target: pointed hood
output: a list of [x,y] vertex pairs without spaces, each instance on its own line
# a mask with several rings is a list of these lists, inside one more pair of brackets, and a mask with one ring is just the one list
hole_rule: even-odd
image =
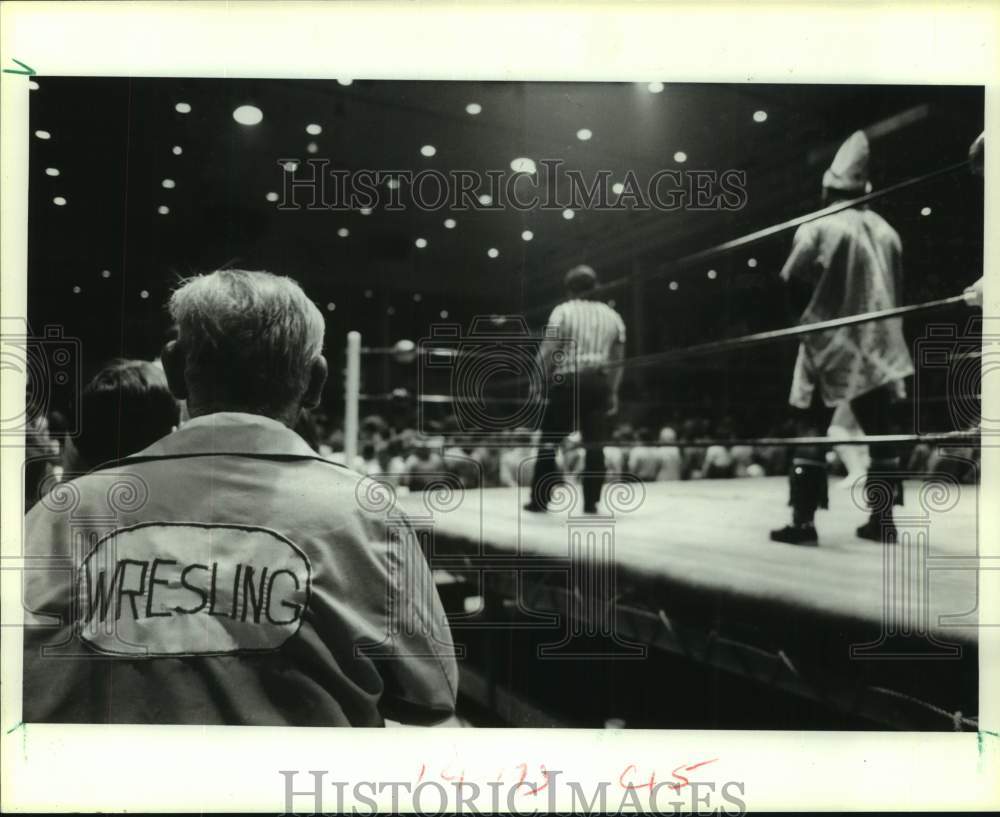
[[842,145],[837,152],[830,166],[825,172],[823,178],[823,186],[834,190],[860,194],[870,191],[869,172],[869,162],[870,152],[868,140],[863,132],[859,130],[853,133]]

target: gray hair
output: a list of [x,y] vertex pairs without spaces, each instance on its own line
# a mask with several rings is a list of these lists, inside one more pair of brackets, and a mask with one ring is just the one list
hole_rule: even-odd
[[185,280],[169,300],[169,311],[178,328],[178,344],[185,356],[185,378],[194,399],[236,409],[261,409],[271,413],[279,413],[300,399],[308,385],[311,365],[322,353],[325,324],[322,314],[294,280],[267,272],[227,269]]

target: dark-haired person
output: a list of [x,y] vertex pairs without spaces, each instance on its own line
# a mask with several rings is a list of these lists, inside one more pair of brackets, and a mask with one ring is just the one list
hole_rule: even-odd
[[163,369],[153,363],[141,360],[116,359],[105,365],[83,388],[80,400],[80,433],[74,437],[67,437],[63,449],[63,468],[66,476],[83,474],[99,466],[139,452],[175,429],[179,421],[179,405],[171,393]]
[[[791,252],[780,274],[793,299],[807,303],[799,321],[805,324],[897,307],[901,304],[903,273],[900,235],[880,216],[864,204],[837,211],[801,225],[795,233]],[[915,371],[899,317],[856,324],[802,336],[788,402],[799,411],[799,434],[812,437],[823,433],[836,406],[847,401],[863,432],[872,436],[889,432],[892,403],[905,395],[904,379]],[[814,522],[815,511],[828,505],[826,460],[821,446],[794,449],[789,477],[791,525],[771,532],[771,540],[798,545],[818,545]],[[857,529],[857,536],[875,541],[895,541],[892,504],[902,504],[899,452],[893,444],[870,445],[871,458],[865,491],[870,507],[869,520]],[[869,192],[869,143],[863,132],[857,131],[841,146],[823,177],[823,194],[826,205],[853,199]]]
[[565,275],[566,300],[554,308],[548,319],[546,333],[539,351],[539,358],[548,387],[545,395],[548,399],[541,424],[542,434],[533,476],[530,501],[524,509],[540,513],[547,509],[556,473],[556,437],[564,437],[576,430],[580,432],[585,453],[584,468],[581,479],[585,513],[596,513],[605,476],[604,442],[607,436],[608,418],[617,414],[626,332],[622,318],[612,307],[592,297],[597,285],[597,276],[591,267],[579,264]]
[[[99,469],[73,481],[72,502],[38,503],[26,517],[28,552],[75,559],[77,542],[87,543],[72,576],[55,569],[24,580],[27,608],[60,624],[25,627],[24,720],[50,722],[336,726],[383,726],[386,719],[423,725],[445,720],[454,712],[458,674],[449,628],[425,558],[405,518],[395,514],[390,532],[385,517],[363,505],[365,478],[323,459],[293,430],[302,410],[317,406],[326,377],[323,315],[293,280],[268,273],[228,269],[188,280],[173,293],[169,306],[179,334],[164,347],[162,361],[173,395],[186,399],[190,418],[179,430],[115,464],[112,474]],[[109,476],[133,489],[128,497],[109,490]]]

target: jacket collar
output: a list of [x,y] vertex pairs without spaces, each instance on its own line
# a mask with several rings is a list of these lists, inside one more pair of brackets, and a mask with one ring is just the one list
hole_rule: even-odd
[[298,434],[278,421],[261,415],[238,412],[219,412],[193,418],[174,431],[133,456],[144,458],[221,454],[303,457],[314,458],[318,456]]

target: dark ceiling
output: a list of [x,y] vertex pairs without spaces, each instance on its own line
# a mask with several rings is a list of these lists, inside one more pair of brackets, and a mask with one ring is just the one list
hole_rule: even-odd
[[[58,323],[83,340],[90,362],[114,354],[153,355],[164,330],[163,302],[179,277],[225,265],[270,270],[294,276],[330,318],[330,349],[337,350],[347,329],[360,329],[369,343],[424,336],[443,310],[462,322],[481,312],[527,312],[536,327],[559,292],[562,274],[573,262],[590,261],[606,281],[637,273],[646,284],[609,293],[634,327],[629,354],[787,321],[772,309],[774,280],[791,238],[787,234],[718,259],[711,280],[702,267],[671,273],[671,259],[817,207],[821,175],[841,140],[860,127],[872,133],[872,174],[876,189],[960,160],[983,125],[982,88],[907,86],[723,85],[669,84],[658,94],[642,83],[558,83],[228,80],[40,77],[31,96],[30,128],[52,134],[46,141],[32,136],[30,157],[29,316],[34,325]],[[265,196],[283,189],[279,158],[325,159],[338,169],[508,171],[512,158],[556,159],[589,178],[604,170],[617,182],[631,169],[641,180],[661,169],[745,170],[747,202],[739,212],[648,212],[577,210],[572,221],[555,211],[501,209],[458,213],[374,207],[370,215],[321,209],[282,211]],[[979,181],[959,174],[876,203],[902,234],[914,295],[954,289],[981,269],[982,196]],[[249,103],[264,112],[261,124],[246,127],[233,120],[233,109]],[[471,101],[482,106],[478,116],[465,112]],[[576,137],[581,127],[593,131],[587,142]],[[307,134],[308,124],[321,125],[321,135]],[[423,145],[434,145],[435,156],[421,155]],[[174,109],[180,101],[191,105],[189,114]]]

